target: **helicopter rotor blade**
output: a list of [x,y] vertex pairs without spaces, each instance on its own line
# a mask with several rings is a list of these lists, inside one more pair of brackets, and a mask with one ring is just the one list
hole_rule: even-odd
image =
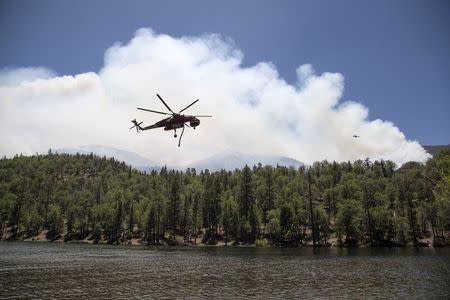
[[172,114],[175,114],[171,109],[164,101],[158,93],[157,96],[162,102],[171,113],[172,111]]
[[198,99],[196,100],[186,107],[180,111],[178,112],[180,113],[184,111],[193,105],[200,100]]
[[193,117],[214,117],[211,115],[193,115]]
[[173,114],[158,111],[147,109],[138,107],[137,109],[150,112],[161,114],[166,115],[171,115]]

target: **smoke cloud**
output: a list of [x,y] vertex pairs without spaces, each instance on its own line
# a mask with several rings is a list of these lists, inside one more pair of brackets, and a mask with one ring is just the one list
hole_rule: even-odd
[[13,68],[15,69],[5,68],[0,70],[0,86],[13,86],[18,85],[23,82],[29,81],[33,81],[37,79],[47,79],[57,76],[54,72],[46,68],[40,67],[23,67],[21,68]]
[[[50,70],[43,68],[24,68],[0,71],[0,155],[44,153],[50,148],[77,147],[81,145],[98,144],[134,151],[155,161],[172,165],[185,165],[226,150],[255,154],[287,156],[306,163],[324,159],[342,161],[368,158],[375,159],[388,159],[400,164],[409,161],[425,161],[429,156],[416,141],[410,141],[391,121],[369,120],[368,109],[359,103],[341,100],[344,87],[344,77],[338,73],[315,74],[313,66],[306,64],[297,68],[298,81],[294,86],[280,78],[275,66],[264,61],[250,67],[242,67],[243,54],[228,40],[216,35],[176,38],[141,28],[127,44],[115,44],[105,52],[104,67],[97,73],[92,72],[69,76],[57,76]],[[165,107],[156,97],[156,93],[160,94],[174,111],[180,110],[199,97],[199,102],[185,112],[191,114],[212,114],[214,118],[203,118],[197,130],[187,128],[180,149],[172,133],[159,129],[138,133],[129,130],[131,119],[135,118],[147,125],[158,120],[163,116],[136,110],[137,106],[166,111]],[[355,133],[361,138],[352,138]]]

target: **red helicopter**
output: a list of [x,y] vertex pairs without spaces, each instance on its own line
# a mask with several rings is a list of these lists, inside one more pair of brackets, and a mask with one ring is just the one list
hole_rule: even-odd
[[178,147],[180,147],[181,139],[184,132],[185,126],[190,127],[194,129],[201,123],[198,117],[213,117],[210,115],[185,115],[181,113],[199,101],[199,98],[186,107],[177,113],[173,112],[171,108],[164,101],[158,93],[157,96],[165,106],[171,113],[162,112],[138,107],[137,109],[150,112],[166,115],[170,115],[170,117],[166,118],[146,127],[139,126],[144,122],[137,122],[135,118],[131,121],[134,125],[130,129],[136,128],[137,132],[157,128],[164,127],[164,131],[174,130],[174,138],[178,137],[176,131],[179,128],[183,128],[178,143]]

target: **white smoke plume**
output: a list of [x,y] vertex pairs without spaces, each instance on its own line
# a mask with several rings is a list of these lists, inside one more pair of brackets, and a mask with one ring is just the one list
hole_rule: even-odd
[[[410,141],[392,122],[368,119],[368,109],[359,103],[341,101],[344,85],[343,75],[336,73],[315,74],[311,65],[302,65],[297,69],[298,81],[296,85],[285,83],[272,63],[262,62],[250,67],[242,67],[243,54],[231,42],[216,35],[176,38],[141,28],[127,45],[117,44],[106,50],[104,66],[100,71],[69,76],[52,76],[52,72],[43,68],[0,71],[0,151],[1,155],[44,153],[50,148],[76,147],[81,145],[98,144],[134,151],[155,161],[172,165],[184,165],[226,150],[257,154],[287,156],[307,163],[324,159],[342,161],[368,158],[375,159],[390,159],[399,164],[409,161],[425,161],[429,156],[416,141]],[[156,93],[160,94],[174,111],[180,110],[199,97],[199,102],[185,112],[192,114],[212,114],[214,118],[203,118],[197,130],[187,129],[179,149],[172,133],[159,129],[138,133],[129,130],[133,117],[147,125],[158,120],[163,116],[136,110],[137,106],[163,111],[165,107],[156,97]],[[355,133],[361,138],[352,138]]]
[[29,81],[33,81],[37,79],[47,79],[57,76],[54,72],[46,68],[40,67],[22,67],[20,68],[12,68],[14,69],[8,68],[0,69],[0,86],[13,86],[18,85],[23,82]]

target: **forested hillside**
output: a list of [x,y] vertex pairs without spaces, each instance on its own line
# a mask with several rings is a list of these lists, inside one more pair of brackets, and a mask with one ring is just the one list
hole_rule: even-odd
[[261,166],[246,167],[241,170],[212,172],[189,169],[183,172],[164,169],[145,175],[118,161],[90,155],[51,154],[0,159],[0,231],[2,239],[26,239],[44,233],[49,240],[87,240],[97,242],[159,244],[245,244],[289,246],[338,244],[346,246],[363,245],[401,246],[422,244],[426,241],[434,242],[435,246],[444,245],[449,240],[450,220],[450,151],[446,150],[436,155],[424,165],[411,162],[397,168],[391,161],[317,162],[309,169]]

